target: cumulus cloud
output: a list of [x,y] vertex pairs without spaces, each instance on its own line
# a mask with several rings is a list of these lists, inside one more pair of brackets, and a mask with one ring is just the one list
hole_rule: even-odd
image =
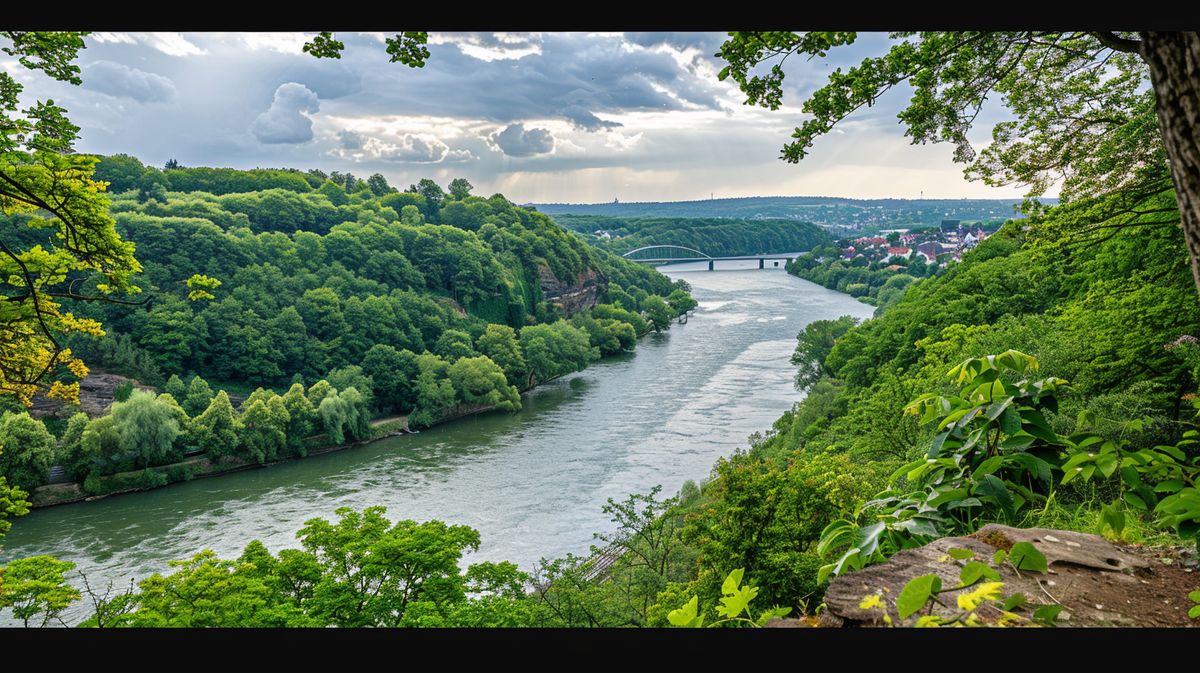
[[315,93],[303,85],[293,82],[289,82],[279,86],[275,92],[273,101],[270,107],[256,118],[250,127],[251,133],[261,142],[267,144],[295,144],[307,142],[313,138],[312,119],[305,113],[316,113],[319,109],[319,99]]
[[168,78],[109,61],[102,60],[89,65],[83,71],[83,86],[109,95],[127,97],[140,102],[161,102],[171,100],[176,92],[174,85]]
[[381,160],[414,163],[436,163],[444,159],[449,150],[448,146],[437,138],[429,138],[413,135],[406,135],[401,138],[399,143],[385,146],[378,155]]
[[500,131],[489,136],[489,142],[508,156],[517,157],[526,157],[553,152],[555,145],[555,138],[549,130],[540,128],[525,129],[524,124],[519,122],[511,125]]
[[447,144],[434,136],[422,134],[404,134],[392,140],[388,140],[367,136],[351,130],[343,130],[337,134],[340,146],[330,152],[331,155],[358,162],[374,160],[401,163],[447,163],[464,161],[475,158],[469,150],[451,150]]
[[602,120],[588,110],[580,106],[569,106],[562,111],[563,116],[578,130],[594,132],[604,129],[621,127],[623,125],[618,122]]

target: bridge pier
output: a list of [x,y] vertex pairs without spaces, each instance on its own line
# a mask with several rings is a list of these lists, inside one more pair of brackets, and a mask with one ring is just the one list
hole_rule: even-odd
[[759,260],[759,268],[760,270],[765,268],[764,263],[765,263],[765,259],[761,258]]
[[709,259],[708,264],[708,270],[713,272],[714,268],[714,260]]

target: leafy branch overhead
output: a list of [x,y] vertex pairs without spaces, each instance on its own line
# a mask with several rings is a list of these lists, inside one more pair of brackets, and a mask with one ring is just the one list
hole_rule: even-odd
[[[403,31],[385,39],[386,49],[391,62],[399,62],[411,68],[422,68],[431,54],[426,46],[429,34],[425,31]],[[323,31],[303,46],[303,51],[317,58],[329,58],[340,59],[345,46],[343,42],[335,39],[331,31]]]
[[[1058,185],[1063,203],[1092,201],[1125,190],[1141,195],[1139,201],[1174,190],[1192,258],[1194,280],[1200,289],[1200,216],[1200,149],[1195,142],[1200,123],[1194,112],[1200,100],[1195,82],[1200,80],[1200,33],[1122,33],[1075,31],[968,31],[960,32],[892,32],[894,43],[885,55],[865,58],[859,65],[830,73],[827,84],[810,93],[800,110],[813,116],[796,128],[781,157],[794,164],[806,156],[819,138],[858,110],[874,105],[882,95],[902,84],[912,88],[909,104],[897,115],[914,143],[949,142],[955,146],[954,161],[966,164],[965,175],[992,185],[1024,184],[1034,197]],[[784,63],[792,56],[823,57],[831,50],[857,41],[853,32],[733,32],[716,55],[727,62],[718,77],[734,80],[746,96],[746,103],[776,110],[783,104]],[[991,142],[980,152],[968,136],[989,98],[998,98],[1016,117],[993,126]],[[1162,224],[1175,224],[1180,219],[1164,216]]]

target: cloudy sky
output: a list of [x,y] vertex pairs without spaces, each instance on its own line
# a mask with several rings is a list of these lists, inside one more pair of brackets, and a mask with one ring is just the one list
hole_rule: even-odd
[[[418,70],[387,61],[382,34],[336,34],[347,45],[341,60],[315,59],[300,50],[312,33],[93,33],[81,55],[82,87],[52,82],[0,54],[0,64],[26,85],[23,102],[53,97],[82,129],[78,150],[106,154],[125,152],[158,166],[173,158],[185,166],[288,167],[349,171],[362,178],[379,171],[401,189],[425,176],[444,184],[459,176],[468,178],[482,195],[501,192],[518,203],[676,200],[759,195],[823,195],[853,197],[1008,198],[1020,196],[1020,188],[992,188],[965,180],[949,145],[910,145],[895,117],[910,92],[897,89],[843,123],[798,166],[778,160],[780,149],[802,118],[798,106],[833,67],[845,67],[886,49],[886,35],[864,33],[856,44],[832,51],[828,59],[789,59],[783,108],[773,111],[745,106],[735,84],[717,81],[721,62],[713,57],[724,37],[721,33],[653,33],[431,34],[427,67]],[[971,136],[978,148],[1005,111],[987,109]]]

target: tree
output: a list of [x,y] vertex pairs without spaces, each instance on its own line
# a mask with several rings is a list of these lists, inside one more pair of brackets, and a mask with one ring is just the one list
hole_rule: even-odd
[[31,418],[27,412],[5,414],[0,421],[0,476],[6,476],[12,485],[26,491],[30,491],[37,487],[47,483],[54,456],[56,442],[54,436],[47,431],[41,420]]
[[859,322],[847,314],[834,320],[819,320],[809,323],[797,336],[797,345],[791,357],[791,363],[798,368],[795,378],[796,389],[808,390],[824,377],[831,377],[835,374],[826,366],[825,361],[836,341]]
[[14,560],[0,570],[0,610],[7,608],[11,609],[14,617],[21,620],[25,627],[29,627],[31,620],[41,614],[41,619],[37,626],[44,627],[55,621],[61,622],[61,613],[73,602],[81,597],[80,592],[66,582],[65,574],[76,567],[73,563],[60,561],[50,556],[43,555]]
[[288,446],[295,454],[302,456],[306,455],[305,445],[303,440],[313,434],[318,416],[316,409],[306,396],[303,385],[299,383],[293,383],[289,389],[282,397],[283,405],[288,414],[288,422],[286,432],[286,438]]
[[464,178],[455,178],[448,186],[449,195],[453,200],[460,201],[468,197],[473,186],[469,181]]
[[375,344],[365,355],[362,366],[364,372],[374,383],[375,396],[380,407],[386,410],[410,409],[415,402],[413,383],[418,375],[417,356],[407,349],[399,350],[387,344]]
[[139,583],[139,592],[132,597],[137,609],[117,617],[113,625],[140,627],[261,627],[318,626],[264,582],[252,564],[218,559],[213,551],[205,550],[186,560],[169,562],[175,571],[166,576],[156,573]]
[[456,392],[447,372],[449,364],[436,354],[425,352],[417,357],[418,374],[414,386],[416,397],[415,407],[409,418],[410,423],[416,425],[430,425],[439,420],[444,411],[458,403]]
[[515,387],[525,383],[528,371],[516,332],[510,326],[498,324],[489,324],[475,344],[478,351],[489,358],[503,370],[509,383]]
[[178,374],[172,374],[168,379],[163,388],[163,392],[172,395],[177,401],[186,399],[187,388]]
[[488,405],[504,411],[517,411],[521,408],[520,395],[516,388],[508,384],[503,370],[486,356],[461,358],[450,365],[447,372],[459,399],[465,404]]
[[431,351],[449,362],[453,362],[461,358],[472,357],[478,355],[473,345],[473,340],[469,334],[460,330],[447,329],[439,337]]
[[[109,213],[103,185],[92,180],[97,158],[70,153],[79,129],[51,99],[20,109],[19,95],[24,87],[8,72],[0,72],[0,213],[15,217],[14,224],[30,230],[50,230],[44,234],[14,237],[7,233],[0,241],[0,374],[0,392],[17,395],[27,406],[40,388],[50,396],[70,401],[78,401],[78,383],[48,382],[53,375],[67,368],[79,379],[87,375],[87,367],[62,344],[62,336],[72,333],[103,334],[99,322],[62,312],[61,300],[97,301],[112,300],[112,294],[138,292],[130,277],[142,268],[133,256],[133,245],[121,238]],[[8,43],[0,48],[30,70],[40,70],[57,81],[80,84],[80,68],[72,63],[83,46],[84,33],[4,31],[0,36]],[[93,291],[83,291],[85,273],[93,273]]]
[[408,191],[413,192],[421,196],[425,199],[425,204],[421,209],[426,221],[431,222],[438,222],[438,212],[442,205],[445,198],[445,194],[441,187],[431,179],[423,178],[415,185],[410,185]]
[[194,426],[197,437],[197,445],[212,459],[217,459],[234,453],[239,445],[240,423],[226,392],[222,390],[214,398],[206,410],[194,419]]
[[204,412],[209,406],[213,399],[213,394],[208,383],[197,374],[191,380],[188,386],[186,396],[182,398],[181,404],[185,410],[189,415],[194,417]]
[[[1086,232],[1112,236],[1108,230],[1129,226],[1182,224],[1196,286],[1200,288],[1200,151],[1194,139],[1200,134],[1200,32],[1142,32],[1138,33],[1022,31],[893,33],[898,41],[885,56],[866,58],[860,66],[831,74],[827,85],[813,92],[801,109],[813,116],[796,129],[781,158],[794,163],[805,157],[816,137],[829,132],[837,123],[901,82],[908,82],[915,91],[909,105],[899,115],[914,143],[953,142],[956,161],[967,164],[966,175],[993,184],[1026,184],[1034,197],[1061,179],[1060,203],[1078,205],[1078,227]],[[729,64],[718,74],[722,80],[732,77],[747,96],[747,103],[777,109],[782,104],[783,60],[793,54],[824,56],[828,50],[855,42],[855,32],[736,32],[717,53]],[[977,153],[966,135],[991,92],[999,93],[1018,119],[999,123],[993,129],[993,143]],[[1173,191],[1178,209],[1156,203],[1154,197]],[[778,58],[766,74],[751,74],[754,68]]]
[[385,177],[378,173],[370,175],[366,182],[369,189],[376,197],[381,197],[397,190],[388,183]]
[[406,520],[391,524],[383,515],[384,507],[369,507],[360,512],[345,507],[336,510],[339,520],[336,524],[320,518],[309,520],[297,534],[305,550],[316,558],[323,573],[308,602],[308,612],[322,622],[345,627],[380,626],[393,627],[402,625],[408,608],[415,603],[431,603],[436,609],[465,600],[465,581],[458,564],[463,552],[477,550],[480,543],[479,532],[466,526],[449,526],[437,520],[422,523]]
[[653,331],[660,332],[669,328],[671,320],[671,314],[670,309],[665,301],[660,297],[656,295],[648,295],[641,303],[641,310],[650,324]]
[[154,393],[138,390],[133,392],[127,401],[113,404],[111,416],[118,436],[121,450],[134,458],[135,465],[143,467],[165,463],[176,457],[173,449],[175,440],[183,430],[171,405],[159,399]]
[[269,400],[258,399],[253,401],[243,412],[240,417],[241,425],[241,442],[250,457],[261,464],[278,458],[283,455],[288,443],[286,434],[290,420],[290,415],[281,397],[272,394]]

